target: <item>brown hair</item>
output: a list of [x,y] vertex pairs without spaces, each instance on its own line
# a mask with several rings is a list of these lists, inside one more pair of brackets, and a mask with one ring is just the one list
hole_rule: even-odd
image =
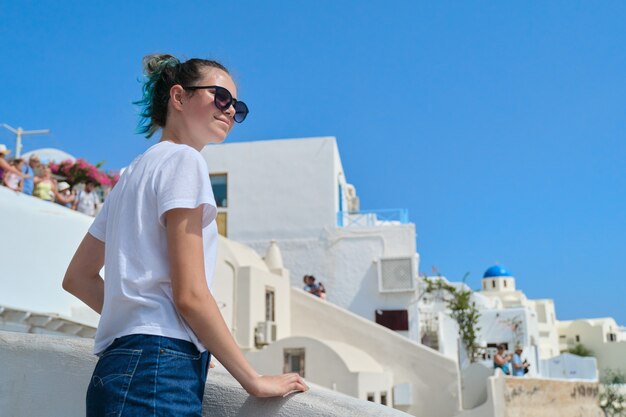
[[133,103],[141,107],[140,114],[141,118],[137,131],[149,138],[160,128],[165,127],[167,116],[169,97],[171,87],[178,84],[182,86],[190,86],[202,77],[202,70],[206,68],[215,68],[230,73],[227,69],[217,61],[193,58],[181,63],[175,56],[164,54],[154,54],[143,57],[144,74],[146,78],[143,87],[143,98]]

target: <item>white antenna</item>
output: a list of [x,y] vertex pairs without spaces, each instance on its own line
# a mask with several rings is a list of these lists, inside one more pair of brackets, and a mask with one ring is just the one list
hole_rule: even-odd
[[21,141],[22,136],[26,135],[45,134],[51,133],[49,129],[41,130],[36,130],[24,131],[20,126],[16,129],[12,127],[7,124],[3,124],[2,126],[16,135],[16,147],[15,158],[19,158],[22,146]]

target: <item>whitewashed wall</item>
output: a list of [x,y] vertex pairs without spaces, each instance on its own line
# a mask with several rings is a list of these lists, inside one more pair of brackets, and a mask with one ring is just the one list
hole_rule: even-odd
[[[375,261],[382,257],[415,257],[415,233],[413,224],[394,226],[375,226],[364,228],[335,228],[323,231],[318,239],[292,239],[278,241],[286,268],[290,270],[292,286],[303,288],[302,277],[306,274],[312,274],[327,288],[327,300],[373,321],[376,309],[409,309],[410,329],[407,335],[416,340],[418,335],[417,306],[413,301],[417,298],[417,292],[388,293],[380,293],[378,286],[378,266]],[[246,242],[259,253],[265,252],[269,242]]]
[[260,351],[248,352],[246,356],[257,371],[262,374],[267,375],[275,374],[284,372],[284,349],[293,348],[301,348],[305,350],[304,357],[304,379],[316,384],[366,401],[368,393],[374,394],[376,402],[380,402],[380,393],[385,392],[391,406],[392,375],[384,370],[379,363],[360,349],[346,343],[317,339],[301,336],[297,336],[280,340]]
[[228,237],[240,241],[264,239],[279,239],[317,235],[322,228],[336,226],[336,214],[338,206],[338,174],[342,169],[336,157],[337,149],[334,137],[306,139],[265,141],[214,145],[206,147],[202,152],[211,174],[228,173],[228,206],[225,210],[228,214]]
[[[565,343],[561,347],[565,349],[574,347],[576,334],[580,339],[580,343],[592,351],[593,355],[597,360],[597,365],[601,379],[606,374],[606,369],[619,370],[626,374],[626,341],[617,341],[613,342],[607,341],[607,333],[612,330],[614,332],[618,331],[619,327],[612,318],[604,318],[602,319],[583,319],[572,321],[559,322],[558,326],[560,335],[564,336]],[[567,341],[571,341],[568,345]]]
[[[4,366],[0,375],[0,415],[9,417],[77,417],[85,415],[85,394],[96,360],[92,353],[92,340],[72,339],[48,336],[0,332],[0,363]],[[220,367],[209,371],[203,403],[203,416],[220,417],[290,417],[294,416],[311,417],[354,417],[361,416],[402,417],[407,415],[399,411],[373,403],[356,399],[311,385],[311,390],[305,393],[293,394],[285,398],[259,399],[249,396],[232,377]]]
[[291,300],[292,322],[292,336],[305,336],[346,343],[356,347],[366,353],[392,374],[394,386],[406,383],[410,384],[410,391],[413,403],[408,406],[396,407],[415,416],[446,417],[455,415],[460,409],[460,379],[456,362],[433,350],[410,340],[390,330],[317,298],[298,289],[292,288]]
[[2,237],[0,241],[0,260],[2,264],[2,271],[0,275],[0,306],[8,306],[30,311],[56,313],[93,326],[97,326],[98,316],[77,299],[62,289],[61,284],[69,262],[92,222],[93,218],[53,203],[46,202],[37,198],[16,192],[0,186],[0,228]]
[[549,378],[570,379],[575,379],[598,380],[598,372],[596,359],[592,357],[582,357],[567,353],[542,361],[542,376]]
[[534,309],[537,316],[537,324],[539,335],[539,340],[538,342],[540,358],[545,359],[560,355],[558,331],[554,301],[551,299],[542,299],[540,300],[529,300],[529,306]]

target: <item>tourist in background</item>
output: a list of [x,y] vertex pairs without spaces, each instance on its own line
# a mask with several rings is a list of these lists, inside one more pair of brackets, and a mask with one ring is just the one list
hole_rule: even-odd
[[57,188],[57,192],[55,195],[55,202],[68,208],[71,208],[73,203],[75,200],[75,195],[74,191],[70,189],[71,187],[67,182],[63,181],[58,184]]
[[497,346],[497,352],[493,359],[494,369],[500,368],[505,375],[510,375],[510,370],[509,363],[511,356],[506,353],[506,344],[501,344]]
[[512,357],[511,363],[512,367],[512,376],[524,376],[528,371],[530,365],[527,361],[523,360],[521,356],[523,351],[522,346],[518,345],[515,347],[515,351]]
[[34,190],[34,177],[38,175],[41,167],[41,164],[38,156],[33,154],[29,158],[27,163],[23,164],[22,173],[26,175],[23,181],[23,185],[22,192],[25,194],[32,195]]
[[72,208],[82,213],[90,216],[95,217],[100,200],[98,194],[94,191],[95,185],[92,181],[86,182],[83,190],[78,191],[75,198],[73,203]]
[[23,160],[21,159],[15,159],[11,161],[10,165],[14,168],[19,171],[19,172],[7,171],[4,176],[2,184],[15,191],[21,192],[23,184],[23,176],[18,173],[22,170]]
[[305,284],[303,288],[305,292],[306,291],[325,300],[326,296],[326,292],[325,288],[321,282],[318,284],[315,277],[311,275],[305,275],[303,279]]
[[56,188],[56,183],[52,176],[51,169],[45,165],[41,170],[41,176],[36,176],[34,179],[34,188],[33,195],[43,200],[53,202],[55,198]]
[[22,178],[26,177],[22,172],[18,170],[14,167],[6,160],[6,156],[10,154],[11,152],[4,144],[0,144],[0,184],[4,184],[3,182],[4,176],[7,172],[11,172],[18,175]]

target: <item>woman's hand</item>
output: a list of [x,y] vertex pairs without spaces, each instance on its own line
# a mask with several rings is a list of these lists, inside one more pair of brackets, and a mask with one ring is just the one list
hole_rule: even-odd
[[286,374],[271,376],[259,376],[249,384],[249,387],[245,387],[249,394],[258,397],[272,397],[285,396],[293,392],[303,392],[309,389],[304,380],[298,373],[290,373]]

